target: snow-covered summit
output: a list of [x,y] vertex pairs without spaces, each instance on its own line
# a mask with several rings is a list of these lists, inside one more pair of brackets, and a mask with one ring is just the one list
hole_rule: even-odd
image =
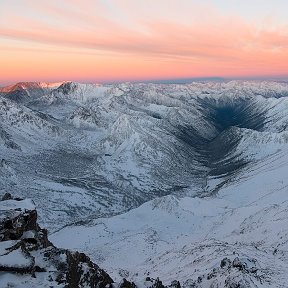
[[51,92],[51,95],[58,98],[62,98],[72,100],[84,102],[103,95],[107,89],[107,88],[103,86],[100,84],[85,84],[74,82],[64,82],[56,89]]
[[2,93],[2,96],[6,98],[14,101],[20,103],[26,103],[35,99],[48,93],[54,89],[60,86],[63,82],[52,83],[40,82],[20,82],[15,84],[0,88],[0,96]]
[[64,83],[62,82],[55,82],[51,83],[45,82],[18,82],[18,83],[3,87],[0,88],[0,93],[9,93],[13,92],[17,90],[21,90],[46,89],[54,89],[58,87]]

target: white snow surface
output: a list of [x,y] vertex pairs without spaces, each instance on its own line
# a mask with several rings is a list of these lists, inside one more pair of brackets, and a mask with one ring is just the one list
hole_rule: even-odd
[[[183,283],[188,279],[196,279],[219,265],[221,260],[226,257],[232,260],[236,256],[244,258],[253,258],[258,261],[259,269],[271,282],[273,287],[285,287],[287,279],[288,236],[288,203],[287,199],[288,185],[287,171],[288,167],[288,153],[279,153],[268,159],[257,166],[251,167],[239,175],[232,184],[226,184],[214,197],[199,198],[167,196],[155,199],[127,213],[109,218],[97,219],[84,226],[67,227],[49,237],[57,246],[84,251],[96,262],[118,281],[124,270],[129,271],[129,279],[138,282],[148,276],[155,278],[160,277],[167,284],[176,279]],[[271,286],[258,282],[259,287],[269,287]]]
[[0,211],[7,211],[11,210],[16,209],[19,211],[31,210],[35,210],[36,208],[34,202],[30,199],[25,199],[23,200],[12,200],[0,201]]
[[[65,82],[55,89],[46,90],[32,89],[34,94],[23,102],[15,101],[4,95],[0,96],[0,162],[0,192],[15,192],[24,197],[32,198],[38,208],[41,225],[53,232],[50,238],[56,245],[85,252],[117,281],[124,277],[141,284],[146,276],[159,277],[167,284],[176,279],[183,283],[190,279],[194,280],[219,266],[222,259],[226,257],[232,261],[236,256],[248,266],[257,266],[258,271],[253,283],[254,287],[287,287],[288,255],[288,208],[287,204],[288,180],[288,84],[268,81],[231,81],[225,82],[192,83],[184,85],[166,84],[131,84],[99,85]],[[216,278],[202,283],[200,287],[213,287],[212,281],[217,280],[218,287],[225,287],[223,275],[217,274]]]

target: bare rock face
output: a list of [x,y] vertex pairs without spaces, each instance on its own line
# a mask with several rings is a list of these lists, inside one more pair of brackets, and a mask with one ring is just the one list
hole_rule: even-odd
[[[103,288],[111,285],[113,281],[107,273],[91,261],[85,254],[55,247],[48,239],[47,234],[47,230],[41,229],[37,223],[37,213],[33,201],[26,199],[14,198],[7,192],[0,202],[0,272],[6,272],[5,277],[9,279],[6,286],[13,285],[19,285],[21,288],[21,283],[31,283],[31,287],[69,287],[73,288],[80,287],[96,287]],[[5,282],[0,280],[1,284]]]

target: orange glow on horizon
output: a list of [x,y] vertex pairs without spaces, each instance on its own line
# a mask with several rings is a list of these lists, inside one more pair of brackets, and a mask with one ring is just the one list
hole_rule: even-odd
[[[126,0],[115,6],[114,14],[100,1],[63,1],[61,6],[56,0],[43,4],[36,1],[19,0],[30,9],[22,13],[12,10],[12,6],[5,7],[9,13],[0,15],[0,58],[2,69],[0,83],[23,81],[49,81],[68,80],[97,82],[112,81],[168,79],[198,77],[281,77],[288,76],[288,25],[283,25],[272,19],[268,21],[266,16],[252,22],[239,15],[226,14],[211,4],[200,5],[197,1],[183,1],[185,5],[193,7],[190,19],[184,10],[179,9],[173,13],[177,1],[169,0],[170,5],[160,6],[161,0],[154,5],[156,10],[162,8],[162,14],[158,14],[154,11],[151,15],[142,6],[137,8],[130,0]],[[135,12],[131,17],[128,11],[132,6]],[[89,6],[91,10],[85,9],[84,2]]]

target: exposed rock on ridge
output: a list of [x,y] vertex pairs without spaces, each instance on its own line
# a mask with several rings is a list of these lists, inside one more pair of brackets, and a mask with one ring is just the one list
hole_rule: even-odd
[[16,285],[29,282],[30,287],[92,287],[105,287],[113,283],[113,281],[108,274],[91,261],[85,254],[57,248],[48,239],[47,234],[47,230],[41,229],[37,223],[37,213],[33,201],[13,197],[9,193],[5,194],[0,202],[0,272],[8,272],[9,275],[2,274],[3,280],[0,281],[5,286],[5,279],[10,279],[6,282],[7,286],[12,283]]

